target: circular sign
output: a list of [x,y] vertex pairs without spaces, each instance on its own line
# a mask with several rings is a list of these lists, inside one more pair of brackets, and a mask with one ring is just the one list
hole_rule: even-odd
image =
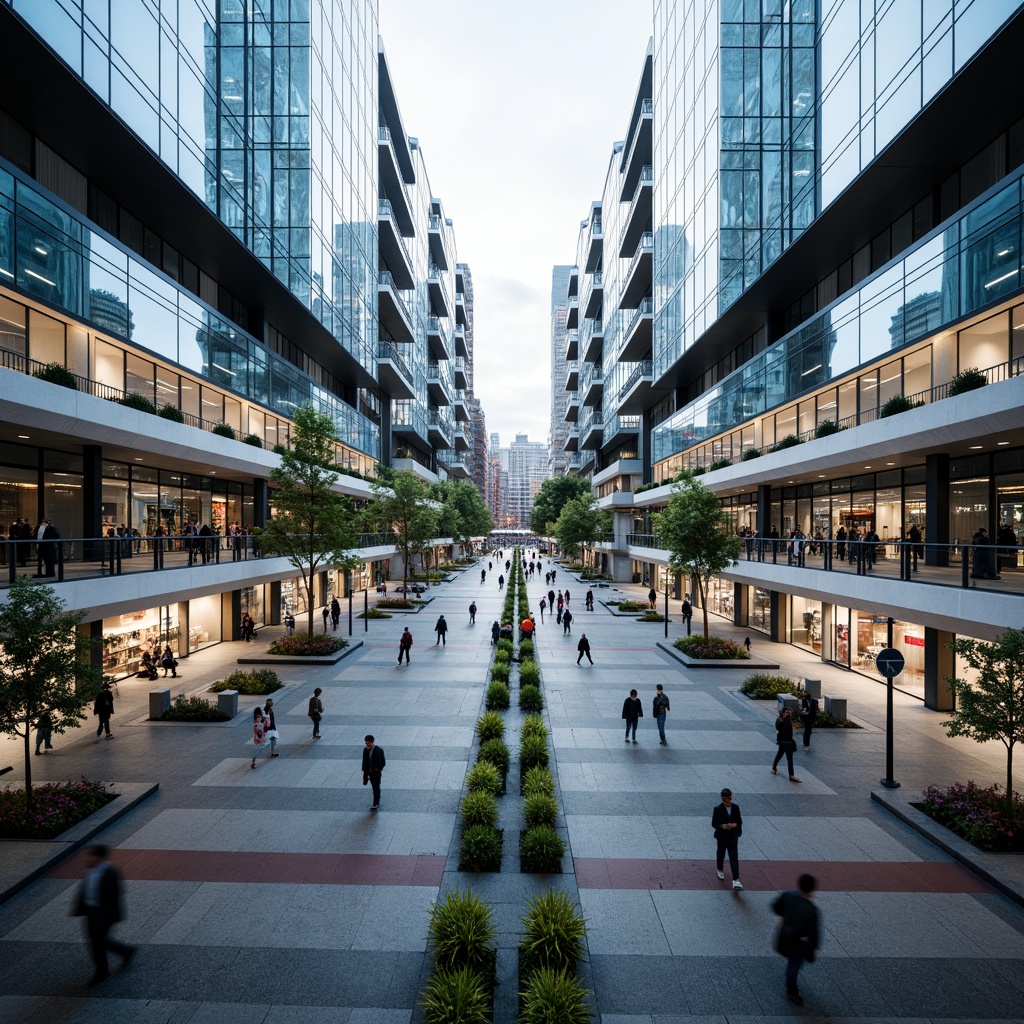
[[901,673],[905,665],[905,658],[901,652],[893,648],[885,648],[877,654],[875,661],[879,673],[886,678],[894,678]]

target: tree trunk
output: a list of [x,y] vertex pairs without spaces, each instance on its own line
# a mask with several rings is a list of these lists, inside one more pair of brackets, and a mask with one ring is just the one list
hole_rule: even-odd
[[1011,817],[1013,809],[1013,743],[1007,744],[1007,774],[1006,785],[1007,815],[1008,819]]
[[704,633],[705,638],[709,637],[709,627],[708,610],[706,596],[706,587],[703,580],[697,576],[697,588],[701,603],[703,617]]
[[30,815],[34,807],[32,784],[32,768],[30,742],[31,734],[31,720],[30,716],[26,715],[24,743],[25,777],[25,802],[26,818]]
[[308,626],[308,634],[311,638],[314,634],[314,622],[315,610],[313,598],[314,580],[311,574],[305,584],[307,592]]

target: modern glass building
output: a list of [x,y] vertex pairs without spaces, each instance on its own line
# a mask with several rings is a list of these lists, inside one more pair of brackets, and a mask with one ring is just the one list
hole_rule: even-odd
[[[243,605],[260,621],[275,621],[298,600],[289,569],[273,558],[239,569],[231,536],[265,522],[269,507],[268,476],[297,407],[309,401],[336,421],[343,491],[364,502],[378,463],[408,467],[429,481],[462,474],[455,423],[467,420],[454,228],[431,190],[420,145],[407,135],[377,28],[377,0],[183,0],[157,5],[140,0],[71,3],[2,0],[0,10],[0,512],[4,525],[52,519],[68,542],[67,603],[87,610],[97,634],[121,616],[143,613],[187,652],[197,644],[234,635]],[[160,570],[156,532],[178,536],[191,525],[208,527],[218,556],[201,583]],[[122,553],[148,558],[146,581],[129,600],[116,584],[79,586],[109,570],[109,550],[93,543],[111,532],[139,537]],[[322,595],[375,578],[392,551],[387,538],[366,537],[364,571],[351,581],[328,573]],[[175,558],[204,550],[173,541]]]
[[[616,510],[616,540],[598,547],[596,558],[617,578],[665,582],[666,561],[649,515],[666,501],[678,470],[695,470],[728,503],[737,529],[753,535],[741,564],[724,573],[709,600],[734,622],[804,646],[841,665],[873,672],[873,654],[890,616],[908,666],[901,683],[933,707],[948,707],[949,638],[956,633],[987,638],[1019,619],[1024,586],[1022,486],[1021,282],[1024,103],[1016,91],[993,87],[1024,40],[1024,5],[1015,2],[710,0],[694,4],[655,0],[650,91],[653,264],[650,348],[621,334],[610,282],[638,257],[622,244],[610,252],[609,239],[637,196],[626,189],[602,195],[604,331],[632,379],[651,375],[638,408],[625,385],[607,387],[615,368],[604,354],[604,432],[589,471],[601,503]],[[608,418],[639,413],[639,470],[630,477],[608,445]],[[975,542],[981,528],[998,541],[998,573]],[[811,539],[811,553],[789,565],[794,531]],[[632,119],[621,148],[626,155],[636,146]],[[920,534],[920,558],[911,559],[909,539]]]

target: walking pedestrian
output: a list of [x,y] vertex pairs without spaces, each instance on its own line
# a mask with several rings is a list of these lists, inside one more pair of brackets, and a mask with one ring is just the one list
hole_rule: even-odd
[[561,625],[564,607],[564,599],[562,593],[559,591],[557,599],[557,617],[556,622]]
[[[924,557],[923,536],[916,523],[911,525],[908,536],[911,544],[910,550],[912,563],[912,572],[918,572],[918,561],[919,557]],[[1002,537],[1002,531],[999,536]]]
[[470,624],[475,624],[475,617],[477,610],[477,606],[474,600],[469,606]]
[[714,808],[712,818],[712,826],[717,844],[716,858],[717,876],[720,880],[724,880],[724,855],[728,853],[732,878],[732,888],[738,891],[743,889],[739,876],[738,849],[738,840],[742,834],[742,820],[739,805],[733,803],[731,790],[726,788],[721,791],[721,803]]
[[337,597],[333,597],[330,603],[330,614],[333,631],[337,631],[341,613],[341,607]]
[[667,745],[665,730],[665,726],[667,713],[670,709],[670,705],[669,698],[664,692],[662,684],[656,684],[656,694],[653,700],[652,709],[652,714],[657,724],[659,732],[661,745]]
[[413,640],[409,627],[405,627],[400,639],[398,658],[398,664],[401,665],[404,654],[406,664],[410,664],[410,653]]
[[500,626],[498,621],[494,621],[491,628],[492,646],[496,644],[500,636]]
[[818,711],[818,703],[816,699],[805,692],[801,698],[800,713],[803,730],[803,752],[809,751],[811,738]]
[[287,635],[290,636],[294,634],[296,622],[295,616],[290,612],[285,615],[285,624]]
[[372,789],[373,803],[369,810],[375,812],[379,809],[381,795],[381,783],[382,771],[386,765],[386,761],[383,749],[377,746],[373,735],[366,735],[364,739],[365,746],[362,755],[363,785],[371,784]]
[[772,904],[772,910],[780,919],[776,943],[776,951],[788,960],[785,974],[787,998],[796,1005],[803,1005],[804,1001],[798,989],[798,973],[804,962],[813,963],[819,943],[819,911],[812,901],[817,880],[810,874],[802,874],[798,880],[798,891],[787,891],[780,894]]
[[775,723],[777,732],[776,740],[778,749],[771,770],[773,775],[777,775],[777,767],[782,757],[786,757],[790,781],[798,783],[802,781],[794,773],[793,755],[796,749],[796,743],[793,737],[793,726],[790,708],[784,708]]
[[108,949],[122,957],[125,970],[129,966],[135,952],[133,947],[111,938],[109,934],[112,927],[123,919],[120,875],[108,862],[109,850],[104,844],[93,844],[87,851],[86,871],[79,889],[74,916],[84,917],[95,970],[89,983],[91,987],[109,977]]
[[523,619],[520,625],[521,633],[521,640],[531,641],[533,637],[535,625],[531,616]]
[[104,731],[107,739],[112,738],[110,728],[110,719],[114,711],[114,700],[109,683],[104,683],[102,689],[95,699],[93,713],[100,719],[96,734],[98,739]]
[[657,598],[657,592],[651,587],[648,594],[648,600],[651,608],[654,609],[656,608]]
[[499,591],[504,590],[504,575],[500,574],[498,579]]
[[169,644],[164,647],[161,657],[161,665],[164,671],[165,679],[170,670],[172,677],[176,678],[176,674],[177,662],[174,657],[173,652]]
[[836,533],[836,544],[835,549],[836,559],[841,562],[845,560],[846,556],[846,548],[847,532],[844,526],[841,525]]
[[267,746],[265,742],[268,725],[261,708],[258,705],[253,712],[253,739],[255,751],[250,765],[251,769],[255,769],[257,759]]
[[563,635],[571,634],[571,624],[574,617],[567,607],[562,613]]
[[593,666],[593,661],[591,655],[591,648],[590,643],[585,633],[582,633],[579,641],[577,647],[579,654],[576,665],[580,665],[584,654],[587,658],[589,663]]
[[594,612],[594,597],[592,589],[588,589],[585,599],[585,609]]
[[546,598],[542,597],[539,604],[539,608],[541,616],[542,624],[544,623],[544,614],[547,608],[547,602]]
[[276,749],[279,734],[276,728],[276,720],[273,707],[273,699],[268,697],[263,712],[266,725],[266,737],[270,743],[270,758],[279,756]]
[[328,624],[330,616],[330,605],[325,605],[322,611],[323,625],[323,630],[326,634],[328,628]]
[[632,731],[632,743],[637,745],[636,731],[639,718],[643,718],[642,702],[638,697],[637,690],[632,689],[629,695],[624,701],[621,718],[626,722],[625,742],[630,743],[630,734]]
[[307,716],[313,721],[313,730],[312,739],[320,739],[320,724],[324,709],[321,698],[322,688],[316,688],[313,695],[309,700]]
[[44,711],[39,716],[36,723],[36,732],[35,755],[41,755],[41,746],[45,743],[45,751],[53,750],[52,737],[52,719],[49,711]]
[[686,627],[687,636],[691,635],[691,628],[693,609],[688,593],[684,598],[681,610],[681,614]]
[[556,607],[555,594],[554,589],[549,589],[547,596],[548,600],[548,606],[551,611],[554,612]]
[[443,614],[441,614],[438,619],[435,625],[435,632],[437,635],[437,640],[434,646],[441,645],[446,646],[447,623]]
[[486,570],[481,570],[481,583],[482,585],[485,581],[486,577]]

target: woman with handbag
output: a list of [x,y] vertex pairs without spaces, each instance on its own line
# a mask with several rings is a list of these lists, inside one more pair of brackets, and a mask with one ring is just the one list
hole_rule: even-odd
[[782,757],[786,756],[790,782],[799,783],[803,781],[794,775],[793,755],[796,749],[796,742],[793,736],[793,726],[790,708],[784,708],[776,722],[777,735],[776,739],[778,748],[771,770],[773,775],[777,775],[777,767]]
[[250,767],[256,769],[256,760],[266,748],[266,736],[268,721],[264,718],[262,710],[258,705],[254,710],[253,715],[253,739],[255,750]]

